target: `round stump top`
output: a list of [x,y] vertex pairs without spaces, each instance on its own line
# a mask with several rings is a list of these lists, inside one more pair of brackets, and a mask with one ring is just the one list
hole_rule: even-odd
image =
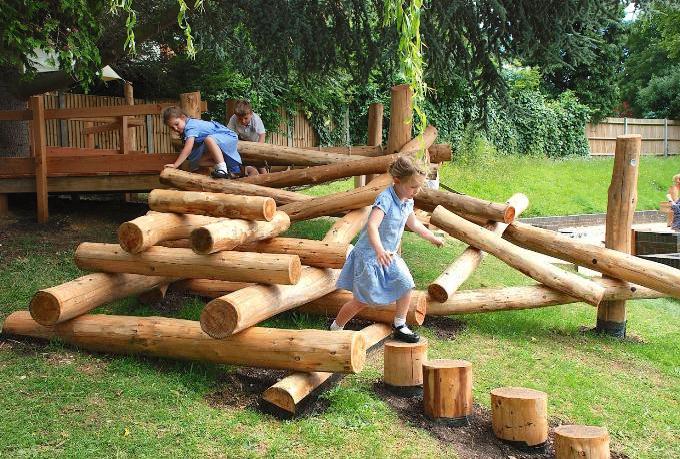
[[491,395],[499,397],[515,399],[547,399],[547,393],[540,391],[528,388],[518,387],[502,387],[491,390]]
[[423,346],[427,346],[428,342],[426,338],[421,337],[417,343],[408,343],[392,339],[389,340],[384,343],[384,347],[399,348],[419,348]]
[[608,436],[608,432],[606,428],[596,426],[576,425],[560,425],[554,429],[555,434],[563,437],[587,439],[598,438],[603,438]]
[[470,367],[472,366],[471,362],[464,360],[442,359],[434,359],[423,362],[423,366],[429,368],[459,368]]

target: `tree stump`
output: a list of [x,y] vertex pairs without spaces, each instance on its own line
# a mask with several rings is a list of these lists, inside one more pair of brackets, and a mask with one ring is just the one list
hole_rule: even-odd
[[610,459],[609,435],[606,428],[594,426],[574,425],[562,425],[554,429],[554,447],[556,459]]
[[425,362],[422,367],[423,373],[424,411],[427,416],[436,420],[440,420],[454,426],[469,425],[468,417],[472,412],[472,366],[470,362],[463,360],[438,359]]
[[492,426],[494,433],[498,438],[509,441],[522,442],[529,446],[539,446],[546,442],[548,435],[547,412],[547,393],[531,389],[518,387],[501,387],[491,391]]
[[423,381],[423,374],[422,365],[427,359],[428,341],[422,337],[418,343],[406,343],[394,340],[387,341],[384,346],[384,382],[388,389],[396,394],[408,396],[421,393]]

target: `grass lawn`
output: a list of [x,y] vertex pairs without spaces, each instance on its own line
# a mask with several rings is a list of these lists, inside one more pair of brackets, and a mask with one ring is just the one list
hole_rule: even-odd
[[[325,409],[293,421],[280,421],[258,411],[252,404],[261,391],[249,393],[233,367],[150,358],[94,354],[61,345],[4,338],[0,338],[0,457],[170,457],[330,457],[460,457],[453,446],[406,422],[374,392],[373,384],[381,378],[381,361],[373,358],[361,374],[349,376],[324,395]],[[534,310],[458,316],[462,328],[453,339],[443,339],[432,329],[419,329],[430,341],[430,358],[462,358],[473,362],[475,402],[489,409],[489,389],[505,385],[532,387],[548,392],[550,421],[604,425],[610,430],[613,450],[633,458],[680,458],[680,309],[678,300],[661,299],[628,302],[628,333],[638,338],[622,342],[582,333],[579,327],[595,325],[595,309],[582,303]],[[15,310],[25,309],[36,290],[73,279],[82,273],[72,262],[75,248],[82,241],[115,242],[115,230],[121,222],[145,213],[144,205],[56,203],[51,205],[52,217],[48,226],[35,227],[33,209],[20,210],[0,221],[0,320]],[[554,166],[554,176],[577,175],[575,163],[524,159],[505,162],[518,167],[505,170],[544,169],[543,175],[517,183],[519,174],[500,174],[501,166],[475,167],[476,173],[446,166],[443,182],[461,191],[498,200],[522,190],[533,200],[534,215],[584,212],[584,208],[571,208],[575,195],[601,198],[604,206],[611,160],[583,161],[604,182],[601,189],[570,187],[572,191],[558,194],[561,183],[543,179]],[[444,249],[437,249],[411,234],[404,235],[404,257],[421,289],[433,280],[465,247],[452,239]],[[101,308],[95,312],[135,315],[161,315],[198,320],[203,302],[186,297],[177,304],[163,305],[161,311],[127,299]],[[490,256],[462,289],[529,284],[533,282]],[[640,190],[652,207],[672,173],[680,168],[680,159],[658,162],[661,172],[641,170]],[[290,313],[272,319],[265,325],[294,328],[324,327],[325,319]],[[327,219],[296,223],[287,234],[319,239],[331,224]],[[322,189],[318,187],[307,192],[328,194],[328,188],[343,188],[343,181]],[[523,184],[543,180],[545,187],[540,193]],[[492,178],[489,188],[476,188]]]

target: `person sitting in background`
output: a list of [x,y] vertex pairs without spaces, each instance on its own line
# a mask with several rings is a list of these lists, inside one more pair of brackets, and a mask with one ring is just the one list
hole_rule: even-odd
[[673,184],[669,188],[666,197],[670,204],[672,215],[672,221],[671,228],[676,231],[680,231],[680,174],[676,174],[673,178]]
[[[234,114],[230,118],[227,125],[228,128],[236,132],[239,140],[263,143],[265,142],[266,132],[264,125],[259,115],[253,112],[251,103],[246,100],[238,100],[235,106]],[[267,173],[267,167],[257,169],[259,173]]]

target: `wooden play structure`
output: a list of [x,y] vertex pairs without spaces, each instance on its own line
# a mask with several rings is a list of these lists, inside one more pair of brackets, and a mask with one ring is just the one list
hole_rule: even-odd
[[[6,318],[2,333],[62,340],[95,351],[140,354],[290,370],[291,374],[264,392],[261,403],[291,417],[342,374],[361,372],[369,350],[378,347],[390,334],[395,304],[362,311],[358,317],[378,323],[360,331],[288,330],[261,327],[262,321],[289,310],[332,316],[351,295],[334,287],[352,241],[366,223],[374,198],[391,183],[385,167],[398,155],[410,155],[425,147],[433,163],[451,159],[450,147],[435,144],[437,131],[429,126],[421,139],[411,139],[409,88],[405,85],[393,87],[389,138],[382,148],[382,106],[371,106],[369,146],[352,147],[351,156],[332,149],[321,151],[242,142],[238,145],[244,161],[304,167],[236,180],[223,180],[160,166],[175,159],[175,154],[106,153],[106,162],[120,164],[129,190],[151,189],[148,213],[119,226],[118,245],[84,241],[75,252],[77,266],[94,272],[67,283],[38,291],[26,311],[16,312]],[[635,203],[640,136],[619,136],[609,200],[606,247],[594,246],[515,221],[529,203],[520,193],[501,204],[447,191],[424,189],[414,198],[426,221],[470,245],[427,290],[414,292],[407,319],[408,324],[422,324],[426,314],[438,315],[534,308],[582,301],[598,308],[597,329],[621,337],[625,332],[625,299],[680,296],[680,271],[629,255],[631,217]],[[427,340],[415,345],[391,342],[385,344],[384,383],[397,388],[418,388],[424,392],[424,411],[429,417],[455,423],[465,422],[472,412],[472,367],[463,360],[427,360]],[[91,116],[117,117],[123,127],[128,117],[161,111],[161,105],[138,105],[86,111],[44,110],[38,96],[20,119],[33,119],[34,156],[23,166],[38,194],[40,220],[47,218],[46,194],[56,186],[57,170],[75,184],[74,169],[60,169],[64,156],[52,155],[42,147],[40,124],[46,119]],[[534,445],[546,441],[545,393],[506,387],[492,393],[496,434],[502,438]],[[168,288],[209,298],[198,322],[158,317],[123,317],[87,314],[92,309],[119,298],[144,295],[145,301],[162,298]],[[457,291],[488,252],[540,283],[533,286]],[[321,241],[280,237],[292,222],[319,217],[339,217]],[[314,198],[282,187],[314,184],[342,178],[363,176],[352,190]],[[595,281],[558,268],[531,253],[539,252],[602,272],[607,277]],[[75,152],[69,158],[89,158],[92,152]]]

